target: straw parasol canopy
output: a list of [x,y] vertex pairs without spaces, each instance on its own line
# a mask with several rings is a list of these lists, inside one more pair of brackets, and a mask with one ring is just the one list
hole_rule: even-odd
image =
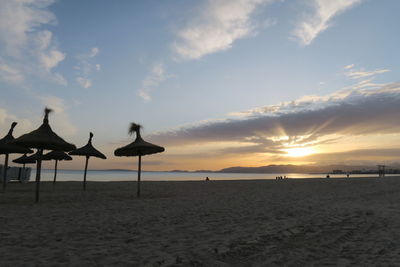
[[63,139],[53,132],[49,124],[48,117],[52,110],[47,108],[45,110],[45,114],[42,125],[37,129],[29,133],[23,135],[13,141],[14,144],[26,147],[32,148],[36,148],[40,150],[53,150],[70,151],[76,149],[75,145],[68,143]]
[[115,150],[114,153],[115,156],[128,156],[126,157],[134,156],[138,156],[138,169],[137,190],[137,196],[140,197],[140,189],[141,167],[141,157],[147,155],[164,152],[166,148],[144,141],[140,134],[141,125],[135,123],[131,123],[129,130],[129,134],[136,133],[136,137],[135,141],[130,144]]
[[65,160],[69,161],[72,160],[72,157],[71,157],[66,153],[62,151],[51,151],[43,156],[44,159],[49,160],[57,160],[62,161],[60,160]]
[[28,156],[27,159],[30,160],[36,161],[34,162],[36,163],[40,158],[43,161],[47,159],[45,159],[43,154],[39,152],[39,149],[37,149],[37,152]]
[[31,157],[26,155],[28,154],[24,154],[24,155],[18,158],[13,160],[14,163],[23,164],[23,165],[27,164],[31,164],[36,163],[36,160],[29,158]]
[[62,151],[51,151],[43,156],[43,159],[48,160],[55,160],[54,174],[53,183],[54,185],[56,181],[56,180],[58,165],[58,161],[60,161],[64,160],[68,161],[72,160],[72,156],[71,158],[69,155]]
[[3,192],[5,191],[7,182],[7,173],[9,157],[9,154],[16,153],[29,153],[33,152],[33,151],[27,148],[11,144],[12,141],[15,140],[13,136],[13,131],[14,129],[17,124],[17,122],[13,122],[11,125],[10,129],[7,134],[7,135],[0,139],[0,154],[5,154],[5,158],[3,174]]
[[83,190],[86,191],[86,179],[88,163],[90,157],[95,157],[103,159],[106,159],[106,156],[102,153],[93,147],[92,142],[93,134],[94,133],[90,132],[88,143],[84,146],[75,150],[69,152],[69,155],[86,156],[83,185]]
[[40,179],[42,155],[43,155],[43,150],[53,150],[70,151],[76,148],[75,145],[68,143],[51,130],[48,119],[49,115],[52,111],[51,109],[45,108],[43,122],[41,126],[37,129],[29,133],[23,135],[13,141],[14,144],[19,145],[26,147],[39,149],[38,150],[39,153],[37,162],[36,183],[36,202],[40,201],[39,200],[39,195]]

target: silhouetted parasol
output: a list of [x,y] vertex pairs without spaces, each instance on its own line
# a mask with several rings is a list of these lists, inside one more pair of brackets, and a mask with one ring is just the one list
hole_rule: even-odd
[[26,148],[11,144],[12,141],[15,140],[12,134],[14,129],[17,124],[16,122],[13,122],[9,131],[6,136],[1,139],[0,140],[0,154],[5,154],[5,158],[3,174],[3,178],[2,183],[3,181],[3,192],[5,191],[7,183],[7,173],[9,157],[9,154],[18,153],[30,153],[33,151],[31,150]]
[[84,146],[73,151],[69,152],[69,155],[86,156],[83,185],[83,190],[86,191],[86,179],[88,163],[90,157],[95,157],[99,158],[106,159],[106,156],[99,151],[93,147],[92,142],[93,134],[94,133],[90,132],[90,136],[87,144]]
[[45,160],[43,154],[42,155],[39,151],[39,149],[37,149],[36,153],[30,155],[26,158],[29,160],[35,161],[35,164],[40,158],[42,161]]
[[24,155],[18,158],[13,160],[14,163],[23,164],[23,167],[25,167],[25,164],[32,164],[36,163],[36,160],[31,159],[26,153]]
[[135,141],[128,145],[117,149],[113,152],[115,156],[138,156],[138,169],[137,192],[137,196],[140,197],[140,189],[141,167],[141,157],[147,155],[158,153],[165,151],[163,147],[147,142],[143,140],[140,134],[140,130],[141,126],[135,123],[131,123],[129,130],[129,134],[136,133],[136,137]]
[[54,176],[53,180],[53,184],[55,184],[56,180],[58,164],[58,161],[65,160],[69,161],[72,160],[72,156],[71,158],[69,155],[62,151],[51,151],[43,156],[43,159],[46,160],[55,160]]
[[13,160],[14,163],[23,164],[22,171],[20,171],[19,175],[19,179],[21,178],[21,174],[25,169],[25,165],[28,164],[32,164],[36,163],[36,161],[32,159],[31,159],[26,155],[28,154],[26,154],[22,155],[22,156],[18,158]]
[[37,129],[29,133],[23,135],[13,141],[14,144],[23,146],[31,148],[38,148],[38,153],[39,159],[37,160],[36,181],[36,202],[40,201],[39,200],[39,190],[40,184],[41,164],[42,160],[43,150],[51,150],[70,151],[76,148],[73,144],[68,143],[52,131],[48,119],[49,114],[52,110],[45,107],[45,113],[42,125]]

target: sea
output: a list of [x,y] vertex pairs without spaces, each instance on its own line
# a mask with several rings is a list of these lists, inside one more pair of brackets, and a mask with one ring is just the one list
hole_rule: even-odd
[[[145,171],[141,173],[141,181],[198,181],[205,180],[207,176],[211,180],[251,180],[274,179],[279,176],[290,178],[326,178],[326,174],[287,173],[265,173],[261,174],[257,173],[227,173],[199,172],[153,172]],[[87,175],[87,181],[97,181],[101,182],[118,181],[137,181],[137,171],[103,170],[88,170]],[[57,175],[57,181],[83,181],[83,171],[79,170],[58,170]],[[52,181],[54,176],[54,170],[44,169],[41,174],[41,181]],[[350,177],[377,177],[377,174],[350,174]],[[330,174],[330,178],[346,178],[346,174]],[[35,169],[32,169],[30,180],[34,181],[36,173]],[[397,173],[391,176],[399,176]]]

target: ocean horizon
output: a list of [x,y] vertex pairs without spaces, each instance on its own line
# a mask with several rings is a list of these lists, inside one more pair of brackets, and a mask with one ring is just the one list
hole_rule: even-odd
[[[142,181],[198,181],[205,180],[206,176],[211,180],[253,180],[274,179],[279,176],[290,178],[298,178],[302,179],[307,178],[326,178],[326,174],[320,173],[239,173],[229,173],[207,172],[180,172],[158,171],[146,171],[141,174]],[[137,171],[131,170],[88,170],[87,175],[87,181],[111,182],[114,181],[137,181]],[[83,170],[58,170],[57,175],[57,181],[83,181]],[[52,181],[54,176],[54,170],[48,169],[42,169],[41,181]],[[351,174],[349,178],[364,177],[377,177],[379,174]],[[330,178],[346,178],[346,174],[330,174]],[[36,170],[32,169],[30,180],[31,181],[35,180]],[[386,176],[398,176],[398,174],[394,174]]]

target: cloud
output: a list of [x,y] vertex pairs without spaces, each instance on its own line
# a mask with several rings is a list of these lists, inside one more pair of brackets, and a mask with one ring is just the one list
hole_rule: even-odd
[[14,135],[15,137],[24,133],[31,129],[32,125],[31,121],[25,118],[21,118],[13,114],[11,114],[5,109],[0,107],[0,129],[2,129],[0,138],[7,134],[12,122],[18,122],[18,124],[16,128],[15,127]]
[[11,66],[6,63],[0,58],[0,80],[6,81],[8,83],[21,83],[24,79],[24,77],[20,70]]
[[39,50],[38,48],[39,53],[38,54],[39,60],[42,66],[48,71],[57,66],[60,62],[64,60],[66,56],[65,54],[59,51],[53,46],[51,46],[52,38],[52,34],[50,31],[44,30],[37,33],[36,40]]
[[[176,33],[178,38],[172,45],[172,49],[176,54],[178,59],[188,60],[193,59],[198,59],[209,54],[229,49],[237,39],[255,35],[257,26],[266,27],[275,24],[276,20],[266,20],[262,23],[257,24],[252,21],[252,17],[258,7],[264,4],[273,2],[277,0],[208,0],[205,5],[200,8],[200,12],[188,22],[186,26],[181,29]],[[155,63],[148,75],[143,79],[141,87],[138,92],[139,96],[146,101],[150,101],[151,97],[150,92],[154,90],[161,83],[169,77],[165,75],[165,66],[161,63]]]
[[354,64],[350,64],[343,67],[345,69],[351,69],[356,65]]
[[100,50],[98,47],[92,47],[89,52],[82,54],[77,56],[77,65],[73,67],[76,71],[77,76],[75,80],[81,87],[85,88],[89,88],[92,86],[92,82],[90,77],[93,72],[102,70],[101,69],[101,65],[93,63],[95,57],[99,54]]
[[28,1],[24,0],[2,0],[0,4],[0,30],[1,34],[0,37],[1,47],[8,52],[7,53],[15,56],[20,55],[22,49],[30,42],[32,37],[33,36],[42,31],[38,31],[37,28],[43,25],[54,22],[56,16],[46,9],[46,8],[54,2],[53,0],[32,0]]
[[256,25],[252,22],[251,17],[254,13],[262,4],[270,3],[274,0],[209,0],[202,10],[200,14],[189,22],[189,24],[177,33],[179,40],[173,44],[173,50],[183,59],[197,59],[209,54],[229,49],[237,39],[243,38],[255,33]]
[[398,159],[400,155],[400,148],[374,148],[372,149],[360,149],[340,152],[326,153],[320,153],[303,157],[303,160],[308,161],[318,162],[320,164],[326,164],[337,163],[339,158],[340,162],[348,164],[361,164],[370,163],[374,165],[379,161],[383,161],[387,162],[389,160]]
[[[60,98],[52,96],[47,96],[43,97],[37,96],[41,100],[42,104],[52,109],[55,113],[51,115],[50,121],[52,128],[61,136],[71,136],[76,134],[77,130],[71,121],[67,113],[67,108],[63,100]],[[23,118],[9,112],[7,109],[0,107],[0,129],[2,129],[0,134],[3,136],[7,133],[10,126],[13,121],[17,122],[18,124],[15,130],[14,136],[16,137],[23,134],[33,130],[37,127],[38,124],[32,122],[31,118]],[[42,117],[40,117],[39,123],[40,125]]]
[[373,79],[374,81],[376,75],[382,74],[391,71],[388,69],[377,69],[372,71],[368,71],[363,68],[357,69],[356,71],[355,67],[355,63],[344,67],[345,70],[344,75],[354,80],[358,80],[356,84],[351,85],[343,89],[348,89],[352,90],[357,89],[377,89],[385,85],[386,84],[381,84],[373,82]]
[[327,0],[311,0],[310,2],[313,10],[313,14],[305,17],[303,21],[299,22],[295,29],[293,33],[294,37],[303,45],[308,45],[321,33],[331,26],[330,21],[336,16],[354,6],[362,2],[362,0],[333,0],[335,1]]
[[51,125],[56,132],[60,133],[61,136],[72,136],[76,134],[77,128],[73,124],[70,119],[67,113],[67,108],[63,100],[63,99],[53,96],[45,96],[40,98],[43,104],[44,105],[52,109],[53,109],[54,113],[51,117],[50,121]]
[[246,154],[263,153],[278,154],[282,154],[282,151],[279,149],[283,147],[282,146],[271,141],[271,142],[270,146],[266,146],[263,142],[263,144],[250,145],[240,146],[233,146],[220,149],[216,150],[216,154],[224,154],[222,155],[232,154],[236,155],[241,154],[241,155]]
[[77,83],[82,87],[86,89],[86,88],[90,88],[92,85],[92,84],[91,80],[87,79],[83,77],[77,77],[76,80]]
[[[57,82],[60,81],[59,77],[54,78],[52,71],[59,63],[65,59],[66,54],[60,51],[54,40],[53,34],[48,30],[43,29],[44,25],[54,24],[56,19],[54,15],[47,8],[55,1],[51,0],[4,0],[0,2],[0,56],[1,60],[0,79],[9,83],[22,83],[28,77],[38,77]],[[65,78],[61,83],[65,83]]]
[[54,74],[53,78],[55,82],[61,85],[66,86],[68,83],[66,79],[59,73],[54,73]]
[[236,142],[246,146],[248,150],[260,151],[264,148],[280,150],[284,146],[300,146],[306,144],[316,144],[320,142],[326,142],[326,138],[333,134],[338,136],[353,135],[361,135],[399,133],[400,129],[398,122],[398,114],[400,114],[400,83],[393,83],[373,90],[357,89],[342,91],[326,96],[317,97],[317,96],[306,97],[295,101],[282,103],[278,105],[262,107],[248,111],[235,118],[204,122],[179,128],[174,130],[154,134],[149,137],[154,142],[167,146],[200,145],[212,142]]
[[94,57],[100,52],[99,48],[95,47],[94,47],[89,51],[91,52],[87,55],[90,57]]
[[150,93],[164,81],[169,77],[171,77],[166,74],[165,68],[163,63],[157,63],[152,66],[150,73],[143,79],[141,87],[138,92],[139,96],[143,98],[146,101],[152,100],[151,99]]
[[354,69],[354,64],[351,65],[343,67],[347,70],[349,70],[344,74],[348,77],[354,79],[361,79],[369,77],[388,72],[391,70],[387,69],[379,69],[371,71],[367,71],[363,69],[355,70]]

